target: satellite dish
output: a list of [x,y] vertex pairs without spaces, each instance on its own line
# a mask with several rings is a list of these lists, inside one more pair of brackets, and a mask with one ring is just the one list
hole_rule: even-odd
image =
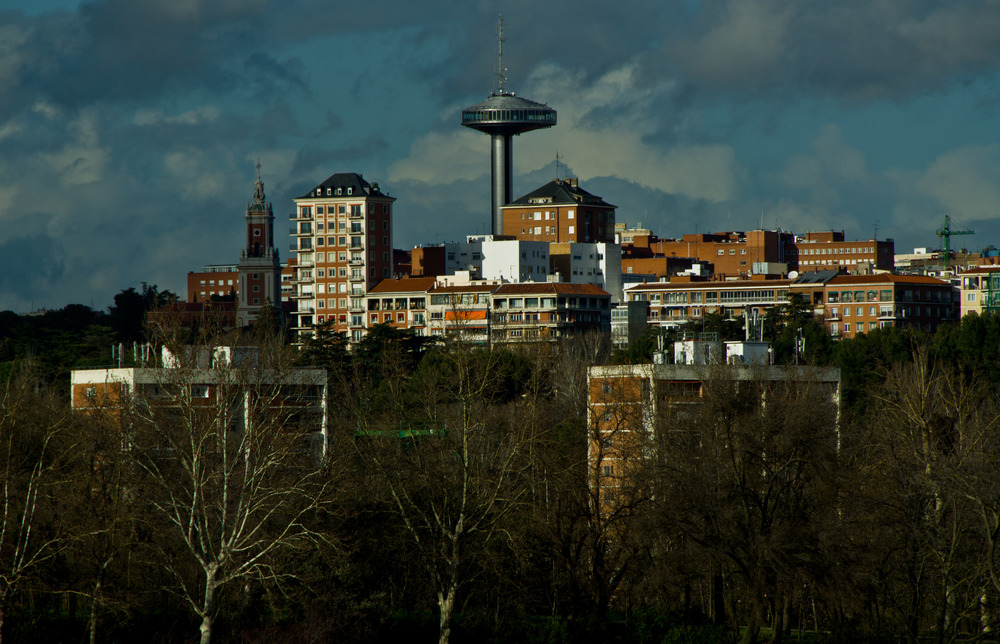
[[799,275],[798,271],[793,270],[788,273],[788,278],[791,279],[796,279]]

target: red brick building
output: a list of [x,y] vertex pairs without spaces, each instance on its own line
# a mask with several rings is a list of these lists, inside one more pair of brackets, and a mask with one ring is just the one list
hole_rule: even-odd
[[579,187],[578,180],[574,178],[554,180],[501,208],[503,219],[503,235],[523,240],[557,242],[614,242],[615,206]]

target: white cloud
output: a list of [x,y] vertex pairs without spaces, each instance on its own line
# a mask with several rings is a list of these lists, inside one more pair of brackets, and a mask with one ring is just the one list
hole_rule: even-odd
[[777,182],[786,189],[807,193],[811,201],[828,207],[841,202],[845,193],[858,190],[860,186],[871,180],[864,153],[846,142],[836,124],[827,124],[822,127],[811,143],[812,153],[796,155],[790,158],[784,169],[776,174]]
[[85,111],[69,125],[68,134],[73,138],[63,148],[53,153],[40,155],[40,159],[48,169],[46,176],[57,176],[60,183],[68,187],[96,182],[102,178],[108,155],[107,150],[100,144],[96,115],[90,111]]
[[460,131],[445,134],[433,132],[419,138],[411,145],[409,155],[388,167],[388,177],[390,181],[416,181],[428,184],[445,184],[457,180],[467,180],[482,176],[484,172],[489,172],[489,143],[485,136],[471,131]]
[[169,180],[183,198],[194,201],[212,198],[224,193],[231,184],[226,173],[219,165],[217,156],[206,151],[189,149],[184,151],[169,152],[162,160]]
[[41,114],[54,121],[60,117],[61,113],[58,107],[47,101],[40,100],[35,102],[32,108],[34,112]]
[[982,146],[967,146],[950,151],[937,158],[917,180],[914,187],[918,192],[936,199],[945,210],[966,221],[996,216],[1000,201],[1000,148],[996,145]]
[[220,111],[216,106],[203,106],[175,115],[167,115],[161,110],[138,110],[133,117],[133,123],[138,126],[143,127],[162,125],[166,124],[195,125],[214,122],[219,118]]
[[724,6],[708,31],[697,40],[688,41],[674,49],[674,54],[696,75],[708,81],[739,85],[754,82],[770,75],[778,68],[787,48],[787,37],[795,3],[778,2],[771,0],[740,0]]

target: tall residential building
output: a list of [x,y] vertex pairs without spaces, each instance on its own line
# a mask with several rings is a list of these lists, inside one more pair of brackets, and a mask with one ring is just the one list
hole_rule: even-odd
[[365,294],[380,281],[391,276],[393,263],[392,228],[392,206],[395,199],[382,193],[377,183],[369,183],[356,173],[336,173],[295,201],[297,211],[291,216],[295,226],[291,231],[294,241],[291,250],[297,254],[294,298],[297,302],[293,327],[300,335],[309,331],[315,324],[332,323],[334,329],[349,334],[353,342],[362,338],[365,325]]
[[253,201],[247,204],[245,219],[245,241],[237,268],[238,276],[238,285],[236,289],[238,296],[237,318],[239,326],[247,326],[253,324],[262,305],[267,301],[280,310],[281,304],[281,268],[278,251],[274,245],[273,228],[273,213],[271,204],[266,201],[258,163]]
[[576,178],[554,180],[502,207],[503,234],[523,240],[555,242],[615,242],[615,206],[606,202],[600,197],[580,188]]

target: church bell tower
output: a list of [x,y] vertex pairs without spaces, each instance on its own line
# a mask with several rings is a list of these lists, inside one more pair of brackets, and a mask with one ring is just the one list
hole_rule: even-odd
[[245,241],[238,266],[239,294],[237,313],[239,326],[249,326],[255,322],[260,309],[267,301],[281,312],[281,298],[280,293],[281,269],[278,251],[274,246],[272,205],[265,198],[263,183],[260,176],[261,165],[258,160],[253,201],[247,204],[245,219]]

